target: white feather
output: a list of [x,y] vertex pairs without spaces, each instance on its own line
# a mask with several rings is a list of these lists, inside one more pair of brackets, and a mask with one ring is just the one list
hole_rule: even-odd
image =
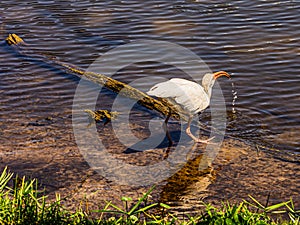
[[180,105],[184,108],[191,114],[195,114],[203,110],[208,107],[210,100],[209,96],[204,90],[202,86],[194,82],[183,79],[178,78],[174,78],[165,82],[159,83],[152,87],[147,93],[147,94],[158,97],[166,98],[170,98],[174,99],[176,103]]

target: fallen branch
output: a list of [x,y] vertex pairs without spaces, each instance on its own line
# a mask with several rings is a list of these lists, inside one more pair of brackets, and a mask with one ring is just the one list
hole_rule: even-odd
[[158,111],[165,116],[169,116],[177,120],[181,119],[186,120],[187,116],[181,107],[175,105],[170,102],[166,99],[155,99],[146,94],[145,93],[134,88],[129,85],[106,76],[102,74],[88,71],[87,72],[71,64],[63,62],[53,57],[38,53],[33,50],[24,42],[22,38],[15,34],[10,34],[6,39],[6,41],[9,45],[14,46],[18,53],[24,56],[29,57],[40,60],[50,64],[53,63],[60,66],[62,70],[63,69],[81,78],[86,79],[93,82],[105,87],[116,93],[118,93],[126,97],[136,100],[138,104],[139,104],[149,109]]

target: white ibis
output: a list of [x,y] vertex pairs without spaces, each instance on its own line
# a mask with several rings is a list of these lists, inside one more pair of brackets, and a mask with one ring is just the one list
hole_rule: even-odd
[[[202,81],[202,85],[185,79],[174,78],[165,82],[159,83],[152,87],[147,93],[147,94],[158,97],[164,98],[168,98],[174,100],[176,104],[179,104],[185,110],[188,112],[189,116],[186,132],[195,142],[207,143],[215,137],[204,140],[197,138],[191,133],[190,126],[194,115],[204,110],[209,106],[212,90],[214,84],[216,79],[222,76],[230,77],[229,73],[222,71],[212,73],[208,73],[204,75]],[[165,122],[166,124],[169,118],[167,118]]]

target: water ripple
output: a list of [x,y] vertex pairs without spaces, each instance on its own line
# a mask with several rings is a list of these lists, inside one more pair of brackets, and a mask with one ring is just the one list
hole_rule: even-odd
[[[143,39],[158,39],[177,43],[189,48],[197,54],[214,70],[226,70],[231,73],[238,93],[235,107],[244,114],[238,122],[243,129],[254,132],[251,117],[259,119],[259,123],[268,128],[271,133],[277,133],[276,140],[281,143],[287,134],[299,128],[300,79],[299,81],[300,6],[297,1],[247,1],[239,0],[228,3],[196,1],[166,1],[144,2],[132,0],[128,1],[92,1],[86,0],[78,2],[62,1],[58,3],[51,1],[43,2],[23,1],[13,5],[7,0],[0,2],[1,36],[4,30],[20,34],[33,48],[85,68],[100,55],[121,44]],[[2,124],[8,119],[14,120],[33,118],[41,118],[58,111],[66,115],[70,111],[77,82],[73,77],[53,69],[49,65],[18,58],[1,45],[0,52],[0,86],[1,108],[0,113]],[[146,65],[147,69],[140,66],[128,68],[116,76],[130,81],[143,76],[155,76],[161,74],[169,78],[175,75],[180,77],[185,75],[169,67],[162,68]],[[300,154],[299,139],[294,134],[282,150],[288,149]],[[231,104],[231,87],[223,85],[223,90],[226,97],[227,105]],[[262,135],[259,131],[256,136]],[[8,124],[6,129],[11,129]],[[270,139],[276,137],[271,135]]]

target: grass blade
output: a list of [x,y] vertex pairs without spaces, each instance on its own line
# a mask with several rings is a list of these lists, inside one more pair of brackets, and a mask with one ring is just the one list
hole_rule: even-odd
[[132,208],[128,213],[128,215],[134,214],[133,213],[138,207],[148,196],[153,190],[155,187],[156,186],[152,186],[143,196],[143,197],[139,199],[139,200]]

